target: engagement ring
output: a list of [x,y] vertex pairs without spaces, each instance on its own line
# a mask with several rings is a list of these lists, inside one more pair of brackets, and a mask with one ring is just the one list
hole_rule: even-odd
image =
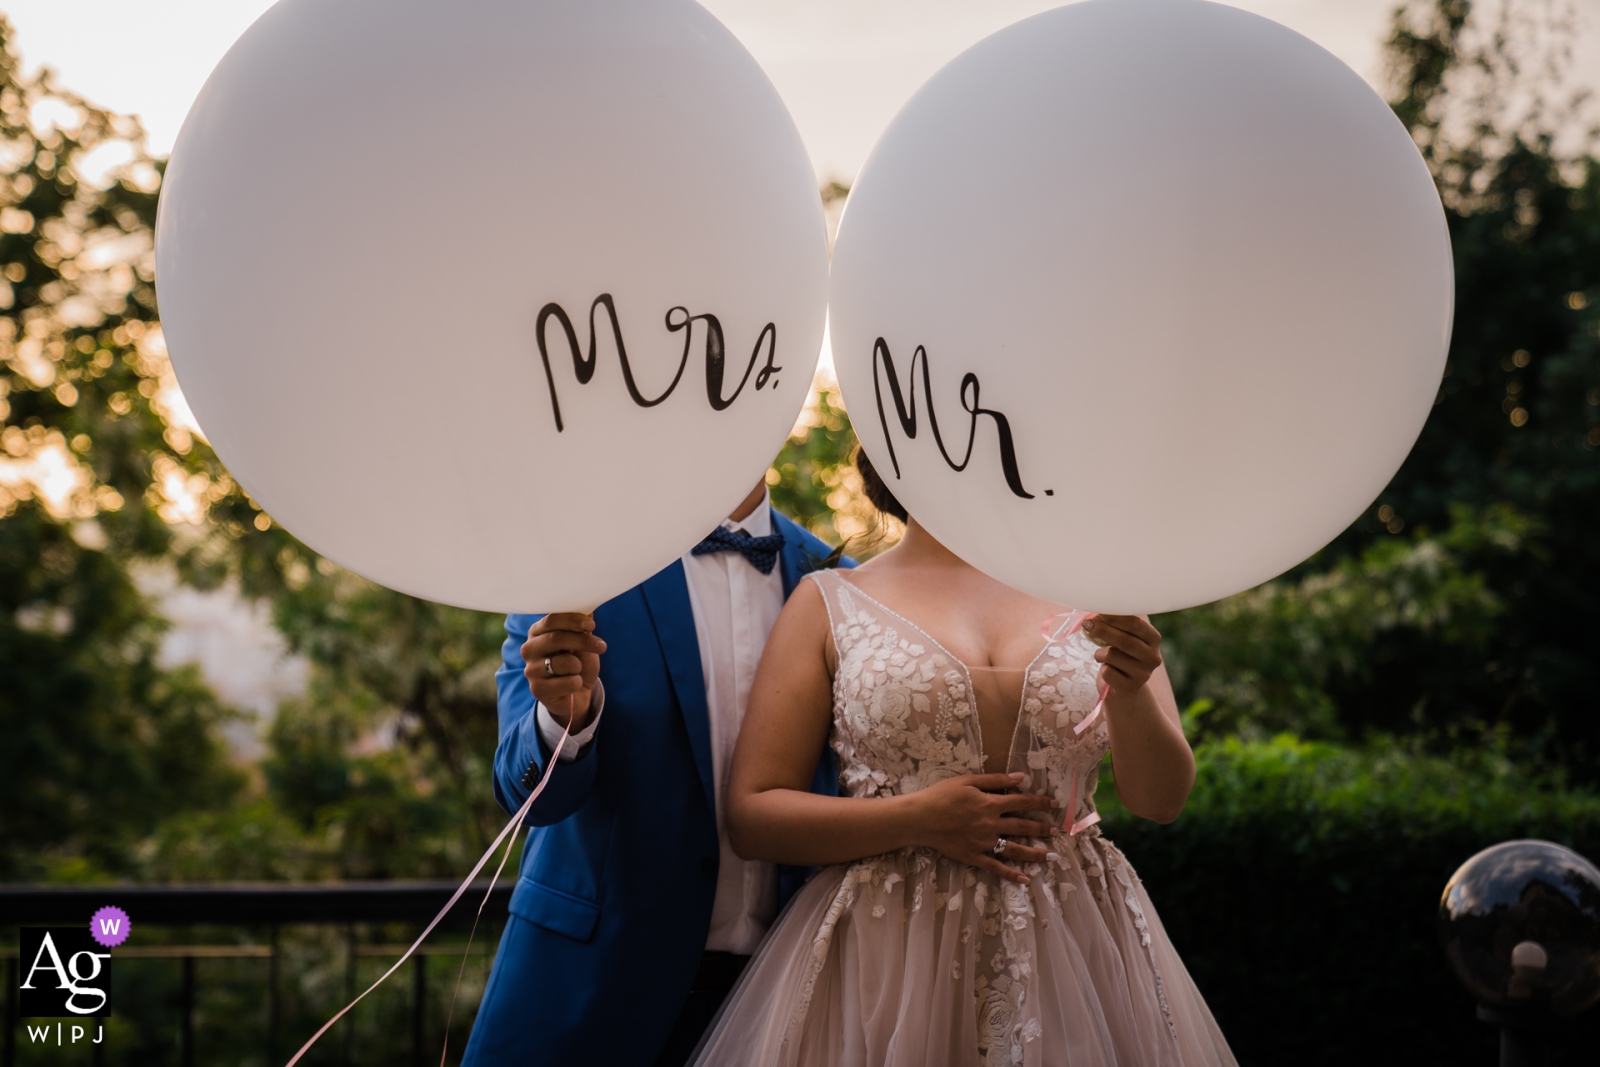
[[1003,855],[1008,845],[1008,840],[1002,836],[997,838],[997,842],[992,849],[993,854],[997,856]]

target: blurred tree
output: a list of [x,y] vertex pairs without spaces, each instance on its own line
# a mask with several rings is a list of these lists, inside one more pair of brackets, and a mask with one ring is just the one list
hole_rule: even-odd
[[1395,642],[1387,635],[1371,647],[1372,670],[1334,686],[1333,696],[1348,723],[1401,729],[1425,701],[1431,718],[1509,725],[1542,757],[1600,776],[1600,697],[1593,672],[1600,649],[1600,386],[1600,162],[1592,153],[1596,132],[1582,127],[1583,94],[1561,95],[1573,29],[1573,7],[1508,3],[1476,9],[1466,0],[1417,0],[1397,13],[1387,50],[1397,112],[1411,129],[1438,181],[1447,209],[1457,272],[1456,319],[1444,381],[1417,446],[1369,515],[1351,527],[1327,556],[1359,556],[1406,531],[1445,529],[1455,508],[1513,510],[1523,517],[1519,551],[1507,552],[1490,540],[1462,546],[1455,558],[1463,572],[1477,572],[1502,609],[1486,644],[1461,644],[1421,634]]
[[[499,619],[422,602],[373,586],[324,561],[277,526],[229,477],[192,423],[168,361],[155,309],[152,230],[162,165],[147,156],[137,121],[107,112],[58,87],[49,71],[25,79],[9,46],[10,25],[0,22],[0,448],[0,737],[0,877],[82,877],[134,871],[185,877],[443,873],[495,818],[486,766],[495,741],[493,682]],[[314,663],[312,692],[275,724],[263,784],[244,809],[222,803],[242,785],[213,729],[227,714],[191,669],[163,670],[157,664],[163,622],[134,579],[163,566],[203,589],[232,580],[249,597],[268,597],[291,647]]]
[[[852,462],[856,441],[829,367],[818,371],[810,398],[787,442],[766,474],[774,506],[830,544],[843,545],[852,556],[864,559],[894,544],[903,533],[903,526],[893,517],[880,515],[863,494],[861,477]],[[824,189],[824,202],[828,202],[830,190],[836,199],[844,195],[837,182]]]
[[155,320],[151,230],[161,169],[144,155],[138,123],[94,107],[55,85],[49,71],[25,79],[9,46],[11,27],[0,16],[0,679],[0,878],[126,870],[135,843],[171,812],[219,803],[240,785],[211,730],[226,714],[192,670],[163,670],[156,661],[163,624],[133,581],[133,569],[159,559],[175,545],[170,521],[191,513],[228,480],[187,429]]
[[1395,110],[1411,130],[1440,187],[1454,248],[1458,296],[1451,348],[1436,404],[1413,452],[1371,510],[1326,550],[1281,580],[1227,601],[1164,617],[1182,699],[1203,701],[1195,709],[1201,732],[1295,728],[1321,737],[1350,738],[1369,730],[1423,734],[1453,746],[1474,732],[1516,737],[1516,751],[1590,781],[1600,778],[1600,695],[1593,682],[1600,642],[1600,356],[1600,162],[1591,154],[1597,132],[1581,127],[1583,94],[1560,95],[1572,37],[1573,8],[1513,3],[1475,8],[1469,0],[1415,0],[1396,12],[1387,49]]
[[403,877],[448,877],[466,870],[484,846],[482,829],[505,823],[488,794],[489,771],[476,765],[494,743],[476,745],[468,767],[477,770],[477,780],[461,783],[447,773],[429,745],[411,745],[400,735],[404,716],[366,689],[331,670],[318,669],[305,696],[281,705],[267,733],[267,755],[260,765],[266,791],[214,809],[188,812],[165,821],[140,849],[138,875],[156,881],[232,878],[308,880]]
[[[291,647],[313,663],[312,687],[304,701],[282,711],[274,727],[268,774],[283,805],[309,821],[341,819],[347,833],[377,833],[375,825],[354,817],[365,796],[367,815],[382,821],[374,804],[379,791],[452,807],[452,831],[423,850],[421,839],[412,842],[411,854],[455,855],[461,845],[483,848],[505,821],[492,795],[492,757],[499,736],[495,676],[504,637],[503,616],[449,607],[389,591],[318,558],[303,572],[291,566],[275,604],[275,618]],[[346,768],[338,786],[318,762],[330,760]],[[364,762],[352,760],[352,747],[362,743],[370,750]],[[369,849],[364,863],[382,865],[381,849]]]
[[499,732],[494,675],[500,661],[504,617],[423,601],[367,581],[315,553],[276,523],[233,484],[210,498],[206,528],[174,558],[181,574],[198,589],[233,583],[248,597],[267,600],[290,653],[304,656],[312,667],[307,694],[281,707],[268,732],[268,755],[263,764],[268,808],[279,820],[261,856],[277,858],[265,866],[214,841],[239,823],[235,812],[218,812],[172,824],[152,846],[151,875],[276,877],[386,877],[446,875],[472,859],[505,822],[492,795],[491,763]]
[[0,743],[0,879],[78,878],[99,873],[127,873],[138,842],[173,812],[225,803],[238,789],[242,777],[229,769],[213,729],[225,713],[192,668],[163,670],[156,661],[163,624],[130,580],[125,564],[110,551],[80,544],[71,528],[29,502],[0,522]]
[[[0,878],[31,872],[137,870],[160,877],[399,875],[448,872],[500,819],[488,791],[500,618],[423,602],[370,584],[322,559],[274,523],[228,476],[191,422],[166,358],[152,292],[151,226],[162,167],[145,155],[137,125],[58,89],[48,74],[23,80],[9,51],[0,51],[0,448],[0,732]],[[1419,446],[1371,513],[1292,575],[1234,599],[1161,619],[1194,727],[1220,733],[1294,729],[1334,738],[1373,730],[1460,736],[1463,729],[1510,727],[1545,758],[1600,774],[1600,725],[1590,663],[1599,644],[1600,549],[1588,531],[1599,517],[1600,382],[1594,265],[1600,262],[1600,169],[1585,143],[1562,149],[1556,131],[1573,129],[1573,107],[1551,101],[1561,71],[1559,21],[1526,21],[1515,3],[1485,29],[1466,0],[1417,0],[1397,14],[1389,45],[1395,102],[1438,178],[1455,244],[1460,297],[1449,370]],[[314,667],[309,693],[281,710],[253,788],[239,795],[211,729],[226,714],[189,671],[163,671],[155,662],[161,624],[132,578],[148,566],[168,566],[202,589],[226,582],[272,603],[277,626]],[[864,557],[899,538],[862,499],[849,420],[827,374],[767,477],[776,504],[826,539]],[[830,182],[822,198],[834,218],[849,189]]]
[[[1436,671],[1442,650],[1462,659],[1482,655],[1495,639],[1505,604],[1464,561],[1495,554],[1517,559],[1530,539],[1530,523],[1509,508],[1497,507],[1479,515],[1457,505],[1449,528],[1440,534],[1375,539],[1358,555],[1335,560],[1331,567],[1269,582],[1243,594],[1157,619],[1166,639],[1166,657],[1176,688],[1190,705],[1186,715],[1189,732],[1262,738],[1284,731],[1320,739],[1354,740],[1367,730],[1395,725],[1373,720],[1362,705],[1341,701],[1346,692],[1371,686],[1397,659],[1417,672]],[[1422,694],[1405,729],[1436,725],[1452,745],[1464,742],[1453,706],[1438,707],[1427,697],[1449,680],[1425,673],[1413,679]]]

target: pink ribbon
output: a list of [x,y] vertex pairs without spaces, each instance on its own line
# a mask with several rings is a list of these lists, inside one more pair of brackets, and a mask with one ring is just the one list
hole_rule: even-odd
[[[1048,644],[1070,636],[1082,627],[1083,622],[1095,613],[1074,610],[1049,617],[1041,624],[1041,633]],[[1063,621],[1060,625],[1053,626],[1058,619]]]
[[[1072,786],[1063,827],[1071,837],[1101,821],[1099,812],[1092,812],[1081,819],[1073,821],[1079,806],[1082,785],[1081,760],[1074,760],[1072,775]],[[1041,627],[1041,633],[1048,644],[1070,636],[1082,628],[1083,623],[1096,613],[1075,610],[1046,618]],[[1101,715],[1110,686],[1099,686],[1097,703],[1088,715],[1074,726],[1074,735],[1081,736]]]
[[[1082,628],[1083,623],[1097,613],[1075,610],[1049,617],[1041,624],[1041,633],[1048,644],[1070,636]],[[1074,727],[1075,735],[1081,736],[1095,721],[1100,714],[1109,691],[1109,686],[1100,686],[1098,693],[1098,702],[1087,716]],[[1057,620],[1064,620],[1055,626]]]
[[1087,716],[1074,727],[1075,734],[1080,736],[1087,730],[1100,714],[1102,710],[1109,691],[1109,686],[1100,686],[1098,693],[1098,702]]
[[[547,785],[570,730],[570,716],[561,741],[556,745],[538,784],[521,807],[480,858],[449,900],[400,958],[375,982],[326,1022],[294,1055],[284,1067],[293,1067],[325,1033],[358,1003],[385,981],[412,955],[462,896],[502,842],[509,836],[504,853],[478,910],[478,919],[507,861],[522,821]],[[441,1067],[447,1052],[447,1048],[441,1055]],[[461,980],[458,973],[457,992]],[[453,994],[451,1012],[456,998]],[[477,919],[472,929],[475,935]]]
[[1082,781],[1081,766],[1081,759],[1074,759],[1072,773],[1072,787],[1063,826],[1071,837],[1100,821],[1100,813],[1093,812],[1081,819],[1073,821],[1079,806]]

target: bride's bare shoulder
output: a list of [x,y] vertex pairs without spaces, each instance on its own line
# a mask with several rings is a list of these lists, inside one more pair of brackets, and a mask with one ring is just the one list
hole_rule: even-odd
[[826,579],[826,572],[822,575],[810,575],[798,582],[785,603],[774,631],[774,636],[778,636],[781,628],[784,637],[793,638],[806,633],[826,634],[829,627],[829,618],[826,596],[821,584]]
[[796,651],[814,651],[820,654],[822,662],[831,673],[835,659],[832,645],[830,613],[820,581],[808,577],[798,583],[788,598],[769,636],[767,647],[769,652],[775,648],[783,648],[785,658],[791,658]]

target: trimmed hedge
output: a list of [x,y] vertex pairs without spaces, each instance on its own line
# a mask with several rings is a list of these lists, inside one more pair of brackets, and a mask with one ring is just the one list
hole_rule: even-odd
[[[1496,1064],[1498,1033],[1475,1019],[1473,1003],[1458,984],[1438,945],[1435,924],[1441,890],[1456,868],[1477,851],[1503,840],[1530,837],[1554,841],[1600,859],[1600,797],[1528,776],[1494,753],[1474,753],[1451,759],[1422,754],[1388,741],[1357,751],[1286,736],[1263,742],[1218,741],[1197,748],[1198,780],[1182,818],[1166,827],[1128,815],[1106,781],[1099,794],[1105,833],[1123,849],[1139,872],[1174,942],[1243,1065]],[[1553,1039],[1552,1065],[1595,1063],[1600,1045],[1600,1007],[1562,1028]]]

